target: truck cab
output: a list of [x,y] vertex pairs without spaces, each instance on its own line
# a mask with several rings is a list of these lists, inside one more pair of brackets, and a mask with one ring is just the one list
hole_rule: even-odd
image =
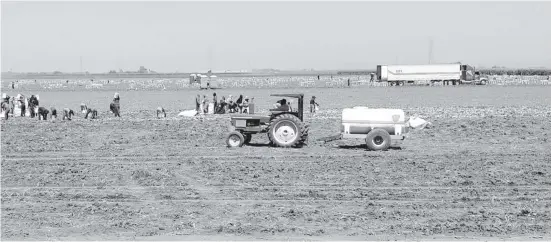
[[461,65],[461,84],[485,85],[488,83],[488,79],[487,75],[483,75],[479,72],[481,71],[476,71],[474,67],[467,65]]

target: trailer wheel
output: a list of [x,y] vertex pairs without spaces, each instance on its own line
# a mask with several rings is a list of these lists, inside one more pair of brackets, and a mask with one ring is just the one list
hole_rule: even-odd
[[227,146],[231,148],[236,147],[242,147],[244,143],[245,140],[244,135],[237,131],[233,131],[228,134],[226,141]]
[[380,129],[375,129],[373,130],[367,134],[366,140],[366,144],[369,150],[375,150],[373,151],[383,150],[387,150],[390,146],[391,142],[391,138],[389,134],[386,130]]

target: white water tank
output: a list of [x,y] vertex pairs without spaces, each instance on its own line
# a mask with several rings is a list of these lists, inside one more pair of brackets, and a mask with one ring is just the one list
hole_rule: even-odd
[[374,128],[380,128],[385,130],[392,135],[400,135],[402,132],[402,127],[405,126],[405,112],[400,109],[370,109],[367,107],[356,107],[352,108],[347,108],[343,109],[341,131],[345,134],[366,134]]

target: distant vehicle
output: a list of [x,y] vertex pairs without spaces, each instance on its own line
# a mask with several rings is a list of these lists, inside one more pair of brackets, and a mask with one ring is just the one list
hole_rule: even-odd
[[377,65],[376,77],[379,82],[387,82],[392,86],[402,86],[406,84],[425,83],[429,83],[432,85],[438,82],[442,82],[444,86],[451,83],[452,85],[467,84],[486,85],[489,79],[485,76],[481,76],[479,72],[474,70],[476,69],[468,65],[458,64],[429,64],[427,65]]
[[209,75],[211,76],[200,74],[191,74],[190,77],[190,84],[192,84],[196,83],[200,84],[200,89],[219,89],[220,87],[218,80],[218,77],[214,75]]

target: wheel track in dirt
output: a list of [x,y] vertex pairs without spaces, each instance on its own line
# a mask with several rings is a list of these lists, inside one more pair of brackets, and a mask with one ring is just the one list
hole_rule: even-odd
[[[337,184],[329,185],[325,184],[315,185],[285,186],[287,185],[261,185],[257,186],[233,185],[229,185],[213,184],[212,188],[219,188],[228,189],[232,188],[249,189],[280,189],[284,188],[295,189],[310,189],[312,190],[321,189],[325,190],[330,189],[339,190],[343,189],[356,190],[354,189],[363,190],[461,190],[484,189],[522,189],[522,191],[529,191],[536,190],[551,191],[551,187],[516,185],[506,185],[484,186],[405,186],[392,186],[388,187],[382,186],[373,187],[357,186],[342,186]],[[99,190],[97,186],[2,186],[2,190],[15,190],[38,189],[64,189],[87,190]],[[102,186],[101,189],[120,188],[133,190],[138,189],[142,189],[143,186],[129,186],[125,185],[115,186],[111,185],[109,186]],[[182,188],[182,186],[170,185],[163,186],[145,186],[145,187],[162,189],[171,188]],[[201,184],[201,186],[197,189],[201,190],[205,185]],[[209,187],[205,190],[211,190]]]
[[[73,156],[39,157],[24,157],[8,156],[2,157],[2,162],[47,162],[66,161],[90,163],[104,163],[105,161],[130,160],[140,159],[149,160],[155,159],[155,161],[116,162],[116,164],[145,164],[172,163],[196,159],[213,159],[218,162],[255,162],[259,161],[274,162],[292,162],[287,160],[278,161],[272,159],[285,158],[308,158],[313,160],[303,161],[300,162],[319,162],[318,159],[331,158],[379,158],[390,157],[383,153],[377,154],[364,154],[312,155],[297,154],[285,155],[244,155],[240,154],[232,155],[200,155],[196,156],[192,155],[156,156],[140,155],[106,156],[81,156],[77,157]],[[494,157],[509,157],[513,156],[532,157],[539,157],[543,154],[535,152],[528,153],[522,152],[516,152],[504,153],[500,152],[492,153],[475,153],[461,154],[462,158],[480,157],[486,155],[490,155]],[[447,158],[454,157],[456,154],[416,154],[412,157],[407,158],[432,158],[442,156]],[[171,160],[169,161],[159,161],[161,160]],[[229,160],[220,160],[222,159],[231,159]]]
[[[322,199],[314,198],[292,199],[238,199],[234,198],[214,199],[154,199],[102,199],[98,198],[93,200],[72,200],[68,201],[63,199],[54,200],[50,199],[46,202],[42,202],[26,201],[27,204],[60,203],[77,203],[86,204],[98,202],[105,203],[169,203],[180,202],[185,203],[194,202],[201,203],[205,202],[216,203],[269,203],[292,202],[328,202],[347,203],[370,202],[375,202],[381,204],[393,204],[397,203],[402,204],[413,204],[415,203],[436,204],[448,203],[453,202],[447,199],[435,199],[431,198],[423,199],[414,199],[410,198],[400,199],[376,199],[364,198],[348,199],[350,198],[342,199],[330,199],[326,198]],[[516,199],[508,197],[494,197],[490,198],[473,200],[477,202],[491,202],[495,200],[503,202],[526,202],[522,199]],[[546,200],[551,201],[551,199],[547,199]],[[543,201],[545,200],[541,199],[539,200]]]

